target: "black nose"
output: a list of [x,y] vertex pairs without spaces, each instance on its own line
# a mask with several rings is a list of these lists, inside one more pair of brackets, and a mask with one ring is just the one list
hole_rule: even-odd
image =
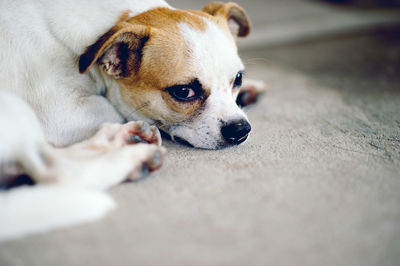
[[248,135],[251,130],[251,127],[249,123],[245,120],[234,120],[236,121],[231,121],[227,123],[221,127],[221,133],[225,140],[229,143],[233,145],[237,145],[243,142],[247,139]]

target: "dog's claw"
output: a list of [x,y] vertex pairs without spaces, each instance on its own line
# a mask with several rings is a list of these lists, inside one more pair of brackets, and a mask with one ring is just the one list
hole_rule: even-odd
[[150,171],[149,167],[145,164],[143,164],[142,167],[141,171],[141,175],[140,178],[144,178],[150,175]]
[[161,146],[162,142],[161,134],[157,127],[153,126],[150,127],[152,132],[153,138],[152,137],[153,142],[151,143],[157,144],[155,145]]
[[152,158],[148,162],[148,164],[149,168],[153,170],[157,169],[161,166],[163,159],[163,154],[161,150],[156,150],[154,153]]

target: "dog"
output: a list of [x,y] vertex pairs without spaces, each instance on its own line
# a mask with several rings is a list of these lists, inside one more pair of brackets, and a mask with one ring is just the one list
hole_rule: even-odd
[[248,137],[251,129],[247,116],[236,102],[239,96],[243,105],[253,101],[265,85],[250,81],[241,89],[245,67],[237,53],[236,37],[246,37],[250,31],[250,21],[243,8],[234,3],[211,2],[200,11],[175,9],[162,0],[90,0],[86,1],[36,0],[25,1],[5,0],[0,3],[0,107],[0,158],[2,166],[0,181],[6,182],[13,176],[28,175],[35,183],[50,184],[92,189],[102,191],[127,179],[138,179],[144,174],[160,168],[166,151],[161,145],[160,130],[174,140],[197,148],[218,149],[243,143]]

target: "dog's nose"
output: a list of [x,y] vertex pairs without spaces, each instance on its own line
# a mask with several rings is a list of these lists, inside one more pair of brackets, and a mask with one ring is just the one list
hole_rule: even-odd
[[245,120],[238,120],[234,121],[231,121],[227,123],[221,127],[221,133],[224,138],[228,143],[233,145],[237,145],[243,142],[247,139],[248,135],[251,130],[251,127],[249,123]]

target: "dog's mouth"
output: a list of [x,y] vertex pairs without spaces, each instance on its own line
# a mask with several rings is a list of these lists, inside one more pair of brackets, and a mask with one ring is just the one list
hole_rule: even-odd
[[162,138],[169,140],[171,140],[172,142],[172,137],[167,133],[163,130],[158,127]]

